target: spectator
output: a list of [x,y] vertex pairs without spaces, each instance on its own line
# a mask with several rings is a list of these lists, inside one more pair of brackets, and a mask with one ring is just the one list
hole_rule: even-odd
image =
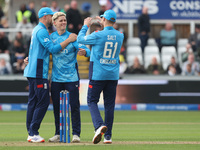
[[70,7],[70,5],[69,4],[65,4],[63,9],[59,10],[62,12],[66,14]]
[[81,17],[82,15],[82,20],[84,20],[86,18],[91,16],[90,10],[91,8],[91,4],[88,2],[84,2],[81,7],[82,8],[82,12]]
[[[16,63],[16,53],[18,50],[18,48],[20,52],[22,51],[26,54],[28,50],[26,49],[28,49],[27,40],[22,34],[21,32],[17,32],[17,33],[13,42],[11,46],[10,53],[11,59],[11,63],[12,65],[15,61]],[[18,41],[22,47],[22,48],[18,46],[18,44],[19,46]],[[20,50],[21,49],[23,50]]]
[[42,1],[41,4],[41,8],[44,7],[48,7],[47,1]]
[[9,62],[6,62],[4,58],[1,58],[0,61],[0,75],[4,75],[11,74],[12,71],[11,66]]
[[[195,58],[193,53],[190,53],[188,57],[188,59],[183,65],[182,70],[182,74],[185,75],[186,75],[189,70],[190,72],[190,73],[194,74],[192,73],[193,71],[196,76],[198,74],[200,70],[199,65],[199,63],[195,61]],[[189,69],[190,67],[190,66],[187,65],[190,64],[191,65],[191,72]]]
[[30,21],[31,23],[36,25],[37,23],[38,25],[38,20],[35,10],[35,3],[34,2],[30,2],[28,8],[29,11],[31,11]]
[[25,55],[25,49],[19,40],[15,39],[13,43],[13,47],[12,50],[15,54],[16,59],[20,58],[21,60],[21,58],[24,59]]
[[181,54],[181,61],[183,62],[187,61],[189,54],[193,52],[193,51],[190,44],[188,44],[190,43],[186,44],[186,51]]
[[141,44],[142,52],[144,52],[144,49],[147,44],[147,42],[149,38],[150,26],[150,18],[148,14],[148,9],[147,7],[143,7],[142,12],[143,13],[139,16],[138,21],[138,27],[139,37],[141,41]]
[[183,75],[188,76],[194,76],[199,74],[193,70],[192,71],[192,66],[189,62],[186,66],[186,69],[184,73],[183,71]]
[[26,41],[27,41],[24,36],[23,37],[21,30],[20,32],[16,32],[18,33],[16,34],[15,39],[18,40],[25,49],[27,48],[27,44]]
[[60,8],[58,6],[57,1],[53,0],[51,3],[51,7],[50,7],[53,12],[59,12],[60,10]]
[[32,13],[30,13],[32,12],[27,9],[25,4],[21,4],[20,8],[21,9],[17,11],[16,14],[16,22],[19,23],[17,22],[22,22],[23,21],[23,17],[26,17],[27,18],[27,22],[30,22],[30,18]]
[[23,61],[24,59],[24,57],[17,57],[17,61],[13,64],[13,73],[16,74],[23,74],[25,67],[25,65]]
[[176,32],[174,28],[173,30],[173,26],[172,23],[168,22],[165,24],[165,28],[160,31],[161,44],[161,48],[163,46],[175,46],[176,48]]
[[99,14],[99,16],[104,14],[104,13],[107,9],[106,4],[107,6],[107,0],[99,0],[100,9]]
[[0,7],[0,21],[1,19],[4,15],[4,13],[1,6]]
[[156,57],[152,57],[152,61],[150,65],[149,65],[147,69],[147,73],[150,74],[157,75],[165,73],[164,72],[162,65],[157,62],[157,58]]
[[23,17],[23,21],[22,22],[18,22],[16,26],[16,28],[22,30],[22,33],[25,38],[29,39],[31,35],[31,32],[30,31],[26,31],[32,29],[33,27],[33,25],[29,22],[28,22],[26,17],[24,15]]
[[175,76],[177,74],[176,67],[175,69],[174,65],[171,64],[168,66],[167,73],[169,76]]
[[0,32],[0,53],[8,53],[9,55],[9,48],[8,50],[10,43],[7,36],[6,36],[4,32]]
[[126,73],[131,74],[145,74],[146,72],[143,65],[140,64],[138,57],[135,57],[133,61],[133,65],[128,68],[126,72]]
[[1,18],[0,28],[9,28],[9,26],[7,18],[5,16]]
[[[182,71],[178,63],[176,63],[176,60],[174,56],[171,57],[171,62],[168,66],[166,71],[167,71],[168,74],[170,69],[171,72],[174,72],[173,69],[174,68],[175,68],[175,74],[181,74],[181,70]],[[172,66],[173,66],[173,67],[172,68]]]
[[196,25],[195,28],[195,33],[190,35],[189,39],[189,43],[191,44],[193,51],[193,52],[197,52],[198,54],[198,56],[200,56],[199,52],[200,54],[200,25]]
[[67,27],[69,32],[76,33],[77,35],[82,26],[82,22],[81,15],[78,9],[77,8],[77,2],[76,0],[72,0],[70,5],[70,9],[67,12],[67,14],[66,19],[67,17],[67,22],[68,26]]

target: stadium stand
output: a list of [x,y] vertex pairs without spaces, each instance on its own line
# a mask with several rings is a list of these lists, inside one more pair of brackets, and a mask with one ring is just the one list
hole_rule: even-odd
[[139,58],[141,64],[143,64],[142,54],[142,50],[140,46],[131,46],[127,47],[127,60],[128,66],[131,66],[133,63],[134,58],[137,57]]
[[146,46],[144,50],[144,55],[153,54],[160,54],[159,51],[159,50],[158,46]]
[[178,38],[177,45],[179,47],[183,47],[184,46],[189,42],[187,38],[180,38],[179,40]]
[[149,46],[157,46],[156,40],[153,38],[149,38],[147,44]]
[[130,46],[140,46],[141,44],[141,43],[140,39],[136,37],[131,37],[133,38],[128,38],[127,41],[127,47]]

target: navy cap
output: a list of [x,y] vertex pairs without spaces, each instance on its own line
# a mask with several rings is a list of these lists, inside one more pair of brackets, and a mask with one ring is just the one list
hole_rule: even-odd
[[38,17],[40,18],[46,15],[54,15],[54,12],[48,7],[44,7],[40,9],[38,13]]
[[111,22],[116,22],[116,13],[112,10],[106,10],[103,15],[100,15],[100,17],[103,17],[107,19],[108,20],[113,21]]

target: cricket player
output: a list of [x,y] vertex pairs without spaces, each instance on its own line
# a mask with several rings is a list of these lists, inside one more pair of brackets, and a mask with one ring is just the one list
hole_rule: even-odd
[[[60,91],[64,90],[68,90],[69,92],[71,110],[72,130],[73,137],[72,140],[73,143],[77,143],[80,142],[81,123],[80,118],[80,113],[79,90],[79,79],[78,66],[76,56],[77,58],[77,52],[79,55],[83,55],[89,58],[90,54],[90,50],[83,44],[79,44],[75,41],[68,44],[67,47],[58,53],[52,55],[53,57],[53,61],[52,76],[51,93],[54,109],[55,124],[56,128],[55,134],[51,139],[50,137],[49,142],[59,142],[60,138],[60,127],[59,123],[60,105]],[[53,41],[55,45],[62,42],[69,37],[71,33],[67,31],[66,32],[66,27],[67,23],[66,16],[63,12],[58,12],[53,15],[52,19],[53,23],[57,30],[57,31],[52,33],[50,36],[51,40]]]
[[[92,45],[89,70],[89,80],[90,78],[89,84],[87,100],[93,123],[95,130],[95,134],[93,138],[93,143],[96,144],[100,142],[103,134],[105,133],[104,138],[104,143],[108,143],[111,144],[112,142],[111,138],[112,134],[112,130],[114,115],[115,100],[116,94],[116,89],[119,77],[119,66],[120,64],[119,59],[119,55],[120,51],[123,41],[124,37],[123,33],[121,33],[113,28],[113,26],[116,21],[116,13],[112,10],[107,10],[104,14],[97,18],[104,27],[103,31],[96,31],[91,34],[86,36],[86,33],[91,24],[92,18],[89,17],[84,20],[84,25],[80,31],[77,38],[78,43]],[[103,90],[104,103],[105,113],[105,120],[103,121],[98,108],[97,104],[99,101],[100,94]]]
[[50,102],[49,91],[49,86],[47,78],[48,78],[49,58],[49,53],[56,53],[60,51],[65,48],[68,44],[76,40],[76,35],[74,34],[69,34],[72,35],[61,43],[57,43],[55,46],[53,43],[50,39],[47,29],[52,23],[52,18],[53,14],[54,14],[50,8],[46,7],[40,9],[38,13],[39,19],[39,24],[33,29],[30,47],[29,49],[28,64],[25,69],[24,72],[24,76],[27,77],[29,85],[29,95],[28,99],[27,118],[26,124],[29,136],[28,137],[27,141],[32,142],[45,142],[44,138],[40,136],[38,131],[40,127],[41,121],[42,121],[44,117]]

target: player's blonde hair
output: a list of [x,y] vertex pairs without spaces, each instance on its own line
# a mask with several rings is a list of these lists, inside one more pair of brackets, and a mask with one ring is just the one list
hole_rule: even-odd
[[52,21],[56,21],[55,20],[59,18],[57,17],[64,16],[66,17],[66,14],[62,12],[57,12],[53,15],[52,20]]

